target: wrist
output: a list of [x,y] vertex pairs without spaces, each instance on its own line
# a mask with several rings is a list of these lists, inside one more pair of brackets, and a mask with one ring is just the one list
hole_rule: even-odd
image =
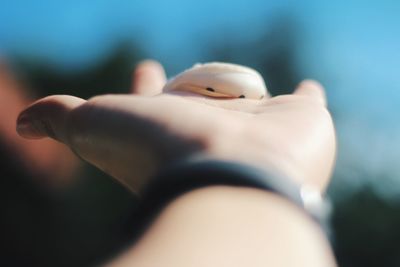
[[206,160],[197,158],[195,162],[193,161],[177,162],[162,171],[151,180],[143,192],[141,210],[139,216],[144,218],[146,224],[150,222],[168,203],[181,195],[191,191],[210,186],[221,186],[221,185],[261,189],[285,198],[299,208],[304,211],[325,229],[329,230],[326,226],[327,220],[329,215],[330,207],[327,203],[323,201],[319,193],[314,189],[309,187],[305,190],[285,177],[244,164],[227,161]]

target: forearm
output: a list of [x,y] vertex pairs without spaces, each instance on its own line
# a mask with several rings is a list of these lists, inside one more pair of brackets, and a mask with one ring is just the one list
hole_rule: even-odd
[[192,191],[181,196],[169,204],[162,212],[140,241],[127,251],[119,258],[112,262],[109,266],[248,266],[335,266],[334,258],[327,242],[318,226],[302,211],[291,203],[275,194],[261,190],[241,187],[219,186],[214,186]]

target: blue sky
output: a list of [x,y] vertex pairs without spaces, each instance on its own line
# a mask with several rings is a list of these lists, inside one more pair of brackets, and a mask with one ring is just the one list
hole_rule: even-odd
[[[400,125],[399,121],[400,77],[400,1],[328,1],[316,1],[262,0],[230,1],[224,0],[180,1],[176,0],[166,1],[159,0],[137,1],[122,0],[106,1],[73,0],[65,1],[43,0],[30,1],[14,0],[0,0],[0,54],[9,55],[15,53],[33,55],[45,58],[63,68],[83,68],[100,60],[123,38],[139,42],[150,56],[179,69],[187,67],[201,59],[204,52],[204,45],[224,37],[224,33],[235,35],[241,40],[251,40],[263,33],[272,21],[282,13],[294,16],[301,32],[301,39],[297,45],[298,55],[296,63],[306,77],[317,78],[326,85],[332,108],[337,115],[340,146],[339,162],[364,162],[367,169],[376,166],[377,172],[384,170],[387,163],[400,158]],[[379,154],[371,157],[370,150],[375,151]]]
[[0,12],[0,49],[6,52],[19,50],[19,51],[43,54],[63,64],[80,64],[88,62],[103,54],[106,50],[111,48],[121,37],[130,38],[145,45],[149,53],[154,57],[165,58],[179,52],[184,53],[184,57],[192,57],[199,49],[197,41],[225,30],[237,29],[237,31],[258,33],[259,29],[258,24],[278,9],[282,9],[289,5],[283,1],[273,1],[267,4],[262,0],[244,1],[213,1],[209,0],[199,1],[129,1],[125,0],[109,1],[79,1],[75,0],[67,1],[52,1],[48,0],[30,1],[8,1],[4,0]]

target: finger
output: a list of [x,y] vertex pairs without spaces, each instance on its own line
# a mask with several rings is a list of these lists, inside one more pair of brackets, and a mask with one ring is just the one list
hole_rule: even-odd
[[72,110],[86,102],[85,100],[76,97],[64,95],[60,95],[56,96],[52,96],[41,99],[37,101],[21,112],[17,120],[17,127],[16,129],[19,135],[25,138],[32,139],[40,139],[46,137],[50,137],[62,142],[67,143],[67,118]]
[[314,80],[303,80],[297,87],[294,93],[296,95],[300,95],[307,96],[316,100],[322,103],[325,107],[327,103],[325,91],[322,85],[318,82]]
[[153,96],[161,93],[162,89],[166,82],[166,77],[164,69],[160,63],[156,61],[152,60],[146,60],[139,63],[135,69],[133,75],[133,80],[131,89],[131,93],[146,96]]

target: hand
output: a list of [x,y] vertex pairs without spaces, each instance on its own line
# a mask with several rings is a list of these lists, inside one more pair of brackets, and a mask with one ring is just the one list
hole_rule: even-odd
[[71,96],[51,96],[37,101],[19,115],[17,130],[20,135],[27,138],[42,138],[48,136],[66,144],[80,157],[111,175],[134,191],[139,193],[150,177],[163,167],[167,166],[175,161],[200,158],[228,160],[249,164],[270,171],[275,171],[291,178],[298,183],[313,185],[322,191],[328,183],[334,161],[336,147],[334,129],[330,115],[325,106],[326,102],[323,88],[316,81],[305,81],[300,84],[293,94],[274,97],[262,100],[239,99],[231,100],[213,99],[189,94],[162,94],[161,90],[166,81],[164,71],[157,62],[147,61],[138,66],[134,75],[133,95],[104,95],[85,100]]

